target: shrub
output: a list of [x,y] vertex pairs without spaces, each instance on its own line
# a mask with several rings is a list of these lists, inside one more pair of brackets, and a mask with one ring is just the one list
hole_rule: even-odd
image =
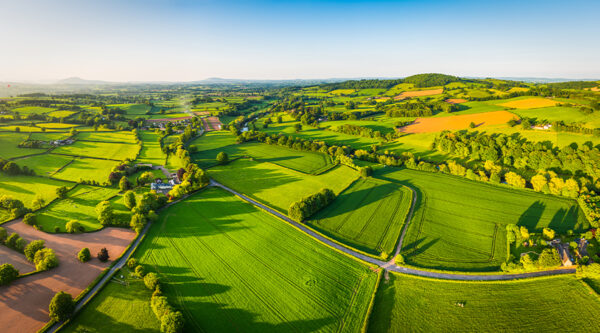
[[5,245],[8,247],[19,251],[22,252],[24,248],[20,248],[21,244],[21,241],[25,241],[16,233],[12,233],[6,238]]
[[24,223],[28,225],[32,226],[36,224],[36,217],[35,215],[31,213],[27,213],[23,218],[23,223]]
[[141,265],[137,265],[135,269],[135,273],[139,278],[143,278],[145,275],[145,270],[143,266]]
[[59,196],[57,197],[62,199],[65,198],[67,195],[68,189],[64,186],[62,186],[56,189],[56,195]]
[[109,259],[109,255],[107,250],[106,248],[102,248],[100,251],[99,253],[98,251],[97,257],[101,262],[105,262]]
[[70,318],[73,313],[75,308],[75,304],[73,299],[71,295],[62,291],[53,297],[49,306],[49,315],[51,319],[58,321],[62,321]]
[[298,221],[302,221],[318,211],[319,210],[328,205],[335,200],[335,193],[330,189],[322,189],[321,191],[315,194],[311,195],[291,204],[288,210],[288,215],[293,219]]
[[183,331],[184,323],[184,319],[182,313],[179,311],[168,311],[161,319],[161,326],[160,330],[164,333],[178,333]]
[[66,231],[69,233],[77,233],[84,232],[85,230],[83,226],[77,221],[76,220],[72,220],[66,223]]
[[113,221],[115,216],[114,215],[114,211],[112,207],[108,201],[101,201],[96,207],[96,212],[98,215],[98,220],[103,226],[110,225]]
[[[144,283],[147,288],[151,290],[155,290],[158,285],[159,285],[159,281],[158,277],[156,273],[151,272],[151,273],[146,274],[144,278]],[[139,266],[137,267],[141,267],[143,266]]]
[[46,248],[38,250],[35,254],[33,262],[34,262],[37,271],[44,271],[58,266],[59,264],[58,258],[56,257],[55,253],[52,249]]
[[130,210],[136,206],[136,199],[135,195],[133,191],[128,191],[123,195],[124,205]]
[[132,258],[127,261],[127,265],[130,270],[134,270],[138,263],[137,259],[133,258]]
[[5,228],[1,227],[0,228],[0,244],[5,244],[7,237],[8,234]]
[[369,166],[365,166],[367,167],[361,167],[360,170],[361,177],[366,178],[372,175],[372,168]]
[[400,254],[399,254],[395,257],[395,261],[396,265],[401,265],[405,264],[405,262],[404,257]]
[[13,265],[9,264],[3,264],[1,265],[0,266],[0,286],[9,284],[17,278],[18,278],[19,272],[18,270],[13,267]]
[[223,165],[228,163],[229,159],[228,154],[224,152],[219,152],[217,156],[216,155],[216,160],[219,164]]
[[130,184],[126,176],[124,176],[120,179],[119,184],[119,189],[123,192],[127,191],[130,188]]
[[24,253],[28,261],[33,262],[34,260],[35,255],[37,251],[43,249],[45,246],[45,241],[43,240],[35,240],[31,242],[24,248]]
[[555,231],[550,228],[544,228],[543,231],[543,237],[547,240],[551,240],[555,238]]
[[83,263],[84,263],[90,260],[91,258],[91,254],[89,248],[83,248],[78,254],[78,260]]

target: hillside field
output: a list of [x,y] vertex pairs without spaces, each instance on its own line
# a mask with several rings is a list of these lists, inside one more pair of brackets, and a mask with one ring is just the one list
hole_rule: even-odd
[[123,160],[127,158],[134,159],[139,149],[139,145],[133,144],[113,143],[89,141],[77,141],[70,145],[60,146],[53,150],[53,153],[60,154],[70,155],[74,156],[91,157],[115,160]]
[[541,194],[531,191],[517,190],[502,186],[473,181],[449,175],[405,169],[395,171],[387,169],[381,171],[381,178],[412,187],[417,191],[417,202],[414,215],[404,241],[402,253],[407,263],[411,265],[449,270],[472,271],[483,271],[498,270],[501,263],[506,260],[506,235],[505,224],[525,225],[531,232],[541,232],[544,227],[549,227],[560,233],[565,233],[569,230],[581,232],[590,226],[574,200]]
[[541,330],[579,332],[593,332],[599,329],[598,321],[589,319],[600,317],[600,303],[598,295],[591,293],[579,280],[572,276],[561,276],[502,282],[464,282],[428,279],[399,274],[391,273],[389,281],[382,280],[377,295],[369,326],[368,332],[460,332],[537,332]]
[[[221,332],[264,332],[297,331],[360,332],[378,275],[368,267],[323,245],[283,222],[218,188],[210,188],[161,213],[161,219],[152,228],[135,255],[150,270],[157,271],[169,286],[164,290],[169,298],[186,316],[186,331]],[[120,307],[116,307],[108,316],[117,316]],[[83,312],[95,310],[89,307]]]
[[306,174],[292,170],[270,163],[262,163],[246,159],[239,159],[226,165],[214,167],[208,170],[209,175],[219,182],[251,197],[285,214],[292,203],[317,192],[324,188],[331,188],[336,194],[342,191],[358,178],[358,173],[349,167],[342,165],[316,176]]
[[404,186],[380,180],[369,178],[371,179],[359,179],[346,190],[340,194],[334,202],[311,218],[306,223],[327,234],[341,241],[366,252],[387,258],[387,255],[393,254],[394,249],[407,216],[412,200],[412,192]]

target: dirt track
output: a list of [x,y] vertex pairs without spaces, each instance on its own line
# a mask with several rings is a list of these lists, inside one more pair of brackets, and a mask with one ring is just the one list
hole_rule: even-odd
[[445,130],[455,131],[456,130],[467,129],[472,121],[477,127],[487,125],[503,124],[514,118],[516,119],[520,118],[516,115],[507,111],[496,111],[492,112],[480,113],[454,116],[418,118],[412,123],[399,129],[399,132],[406,133],[420,133],[437,132]]
[[[2,332],[34,332],[41,328],[49,320],[48,313],[48,305],[56,292],[63,291],[70,293],[75,297],[93,281],[112,261],[120,255],[135,237],[135,233],[131,230],[116,228],[107,228],[97,232],[82,234],[47,234],[19,222],[12,222],[3,225],[9,233],[16,232],[28,241],[42,239],[46,241],[46,247],[54,249],[60,261],[60,266],[49,271],[21,278],[7,286],[0,287],[0,321],[2,325]],[[80,263],[75,256],[84,246],[91,249],[93,259],[87,263]],[[111,259],[107,263],[101,263],[95,256],[102,247],[107,247]]]

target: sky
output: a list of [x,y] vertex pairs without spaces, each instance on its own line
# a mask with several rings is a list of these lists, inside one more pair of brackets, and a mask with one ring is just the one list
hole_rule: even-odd
[[597,15],[600,11],[600,1],[426,1],[342,1],[324,0],[320,1],[138,0],[117,1],[57,0],[0,0],[0,81],[36,81],[80,77],[86,79],[114,81],[193,81],[212,77],[250,79],[305,79],[383,77],[401,77],[419,73],[436,72],[460,76],[501,77],[600,78],[600,41]]

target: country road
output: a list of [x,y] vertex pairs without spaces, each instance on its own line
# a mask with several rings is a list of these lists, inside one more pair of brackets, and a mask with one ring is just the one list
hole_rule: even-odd
[[[552,275],[569,274],[575,273],[576,268],[567,268],[543,271],[511,274],[464,274],[444,273],[399,266],[394,263],[393,258],[388,263],[357,252],[339,244],[319,234],[302,224],[297,222],[282,214],[226,186],[211,179],[209,185],[219,187],[260,208],[276,216],[299,229],[314,238],[325,244],[349,255],[372,264],[374,264],[391,271],[419,276],[451,280],[476,281],[487,281],[510,280]],[[412,218],[413,213],[416,200],[416,191],[409,187],[413,193],[412,205],[410,210],[399,242],[396,251],[397,255],[400,251],[404,236]]]

